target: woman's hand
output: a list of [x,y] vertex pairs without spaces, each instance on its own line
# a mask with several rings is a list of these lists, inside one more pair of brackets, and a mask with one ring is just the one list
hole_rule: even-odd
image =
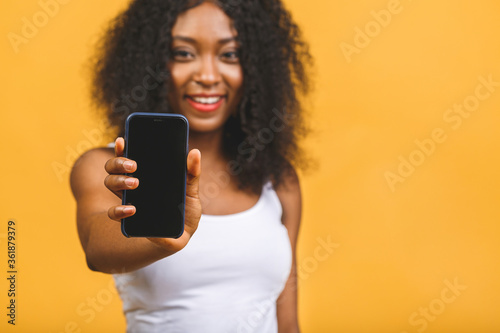
[[[185,206],[185,228],[182,236],[177,239],[165,238],[147,238],[153,243],[169,252],[176,252],[185,247],[189,240],[196,230],[201,216],[201,203],[199,197],[199,179],[201,172],[201,153],[196,149],[192,149],[187,156],[186,208]],[[118,197],[122,199],[123,190],[135,190],[139,185],[139,179],[124,175],[124,173],[134,173],[137,169],[137,162],[123,157],[124,147],[124,139],[120,137],[115,140],[115,157],[108,160],[105,165],[105,169],[108,174],[104,182],[106,187]],[[136,211],[135,207],[131,205],[118,205],[109,208],[108,213],[109,218],[119,222],[124,218],[134,215]]]

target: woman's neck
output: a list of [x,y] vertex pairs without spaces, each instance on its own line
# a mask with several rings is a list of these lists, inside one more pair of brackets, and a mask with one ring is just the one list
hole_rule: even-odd
[[220,162],[224,157],[222,145],[223,131],[216,131],[214,132],[203,133],[197,132],[191,132],[189,136],[189,149],[199,149],[202,155],[203,164],[211,164],[215,162]]

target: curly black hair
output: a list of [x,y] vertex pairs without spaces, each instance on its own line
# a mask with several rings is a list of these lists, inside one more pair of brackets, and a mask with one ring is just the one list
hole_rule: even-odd
[[[240,188],[259,193],[263,183],[271,179],[277,187],[281,184],[286,174],[296,168],[303,168],[307,162],[297,142],[307,133],[307,127],[304,123],[303,108],[299,100],[299,94],[306,95],[311,88],[308,70],[313,63],[308,44],[302,40],[300,29],[292,19],[290,13],[279,0],[213,0],[233,21],[240,47],[240,61],[243,71],[243,94],[236,115],[228,120],[224,129],[224,151],[230,162],[228,170],[237,176]],[[98,47],[93,66],[94,70],[92,97],[97,108],[105,110],[109,123],[119,135],[123,135],[124,121],[130,113],[139,111],[158,112],[172,112],[168,104],[167,95],[170,76],[166,65],[171,57],[171,30],[179,14],[204,2],[203,0],[133,0],[129,7],[112,21]]]

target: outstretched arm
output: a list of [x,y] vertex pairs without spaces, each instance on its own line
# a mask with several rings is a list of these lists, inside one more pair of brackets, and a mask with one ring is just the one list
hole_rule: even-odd
[[121,232],[120,220],[135,213],[135,207],[121,205],[121,194],[124,189],[132,190],[138,187],[140,180],[122,175],[134,171],[137,167],[135,162],[122,157],[124,142],[120,137],[116,142],[115,154],[109,149],[94,149],[84,154],[75,163],[70,178],[71,187],[77,203],[77,224],[79,237],[90,269],[107,273],[121,273],[136,270],[177,252],[185,246],[197,228],[201,213],[201,206],[198,194],[198,185],[201,168],[201,156],[199,150],[192,150],[187,157],[188,175],[187,174],[185,231],[179,239],[154,238],[126,238]]

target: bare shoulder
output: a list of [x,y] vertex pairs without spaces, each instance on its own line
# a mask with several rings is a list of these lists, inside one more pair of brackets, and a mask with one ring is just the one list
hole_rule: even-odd
[[85,192],[85,189],[93,188],[103,185],[103,180],[107,174],[104,168],[106,161],[115,156],[112,148],[95,148],[84,153],[74,163],[70,176],[70,182],[71,188],[76,199]]
[[279,196],[291,197],[295,196],[300,195],[300,182],[297,174],[295,170],[293,169],[285,175],[282,183],[276,188],[276,192],[277,192]]
[[276,188],[276,192],[278,196],[282,205],[283,210],[283,214],[282,221],[285,226],[293,228],[298,228],[300,222],[301,214],[301,207],[302,209],[300,182],[297,173],[292,169],[285,177],[283,182]]

